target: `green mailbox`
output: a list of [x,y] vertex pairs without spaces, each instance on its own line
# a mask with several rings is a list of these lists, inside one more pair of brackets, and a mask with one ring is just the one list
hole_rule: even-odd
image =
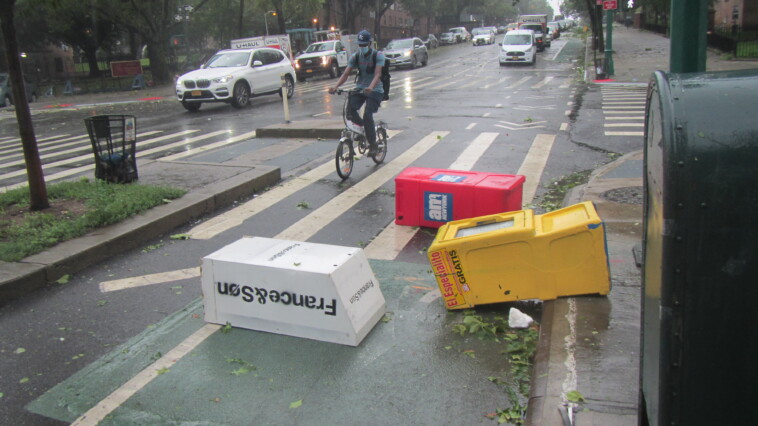
[[758,422],[758,274],[758,70],[711,73],[669,74],[660,71],[653,74],[649,85],[645,129],[645,152],[644,261],[642,297],[642,339],[640,381],[640,425],[746,425]]

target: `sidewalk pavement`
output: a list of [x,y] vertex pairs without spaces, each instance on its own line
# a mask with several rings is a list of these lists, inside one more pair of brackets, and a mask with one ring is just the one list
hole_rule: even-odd
[[[586,185],[575,189],[568,194],[563,204],[571,205],[581,201],[593,201],[605,225],[612,289],[607,297],[570,297],[544,302],[540,338],[532,379],[532,391],[528,407],[527,424],[535,426],[582,425],[637,426],[640,348],[641,281],[638,256],[643,230],[643,139],[639,140],[639,148],[594,171]],[[615,25],[613,29],[614,74],[599,84],[634,85],[647,84],[653,71],[669,69],[670,39],[656,33]],[[733,61],[721,52],[707,49],[706,72],[758,68],[758,61]],[[568,401],[567,392],[578,391],[583,401]],[[590,49],[585,62],[587,69],[595,70]],[[593,137],[604,138],[601,127]],[[582,141],[592,147],[593,140]]]
[[[594,172],[585,186],[572,191],[565,201],[568,205],[587,200],[594,201],[605,225],[613,288],[607,297],[570,297],[544,303],[540,341],[536,357],[527,423],[534,425],[565,425],[564,419],[575,417],[575,425],[637,425],[637,411],[640,311],[640,275],[631,249],[642,240],[642,143],[640,139],[640,150],[628,154]],[[107,257],[142,243],[145,237],[164,234],[182,223],[228,205],[234,200],[276,183],[280,178],[280,169],[260,166],[246,167],[235,164],[186,164],[157,161],[140,163],[140,182],[164,182],[190,191],[183,198],[121,223],[101,230],[12,264],[0,264],[0,303],[56,280],[63,275],[73,273]],[[653,70],[668,68],[669,40],[660,35],[616,25],[614,29],[615,75],[611,77],[619,83],[646,83]],[[329,137],[342,123],[331,123],[320,129],[312,123],[296,122],[257,130],[269,136],[286,137],[290,131],[292,136]],[[719,70],[758,67],[758,62],[726,61],[721,53],[709,51],[707,70]],[[106,100],[106,95],[92,94],[79,97],[42,98],[41,105],[88,104]],[[172,87],[161,87],[133,93],[135,101],[156,96],[172,96]],[[585,400],[579,404],[567,403],[566,392],[578,390]],[[586,63],[590,69],[594,68],[588,55]],[[198,173],[198,167],[204,167],[203,173]],[[599,129],[597,138],[604,137]]]

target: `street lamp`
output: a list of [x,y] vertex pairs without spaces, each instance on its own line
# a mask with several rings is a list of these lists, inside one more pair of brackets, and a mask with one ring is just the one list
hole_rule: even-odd
[[264,15],[264,19],[266,31],[266,34],[268,37],[269,33],[267,22],[267,18],[268,14],[272,14],[272,16],[276,16],[276,11],[267,11]]

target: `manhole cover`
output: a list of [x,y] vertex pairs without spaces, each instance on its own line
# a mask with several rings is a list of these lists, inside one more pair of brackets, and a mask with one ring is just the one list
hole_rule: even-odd
[[636,186],[634,187],[628,187],[612,189],[602,194],[602,197],[610,201],[621,203],[634,204],[641,205],[643,202],[643,186]]

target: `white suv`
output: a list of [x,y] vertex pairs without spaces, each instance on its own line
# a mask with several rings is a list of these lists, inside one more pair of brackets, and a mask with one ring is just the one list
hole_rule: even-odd
[[214,55],[199,69],[183,75],[176,80],[176,94],[183,107],[192,112],[197,111],[204,102],[223,102],[230,103],[238,109],[247,106],[252,96],[278,93],[282,96],[282,75],[285,78],[287,97],[291,98],[294,92],[295,72],[289,58],[279,49],[264,47],[259,48],[221,50]]

